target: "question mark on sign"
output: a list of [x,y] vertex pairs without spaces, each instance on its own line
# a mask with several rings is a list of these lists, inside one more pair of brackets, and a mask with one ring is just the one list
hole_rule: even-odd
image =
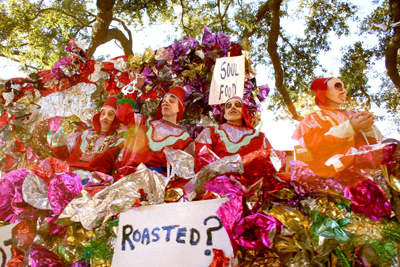
[[[216,219],[219,223],[219,225],[215,227],[211,227],[207,229],[207,243],[206,241],[207,246],[211,246],[213,244],[212,241],[212,232],[221,229],[223,226],[221,221],[218,216],[213,215],[208,217],[204,220],[204,225],[207,225],[207,222],[211,219]],[[208,249],[204,251],[205,255],[209,256],[211,255],[211,251]]]

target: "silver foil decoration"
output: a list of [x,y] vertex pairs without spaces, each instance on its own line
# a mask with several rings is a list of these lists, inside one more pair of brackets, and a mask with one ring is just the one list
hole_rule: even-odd
[[53,80],[47,81],[43,86],[44,88],[53,89],[59,82],[59,81],[55,79]]
[[4,105],[5,107],[9,105],[9,104],[13,102],[14,97],[14,93],[12,89],[10,92],[3,92],[3,94],[2,94],[5,100],[5,104]]
[[122,72],[127,72],[129,69],[127,65],[127,63],[123,58],[119,58],[115,60],[112,60],[108,61],[114,64],[114,68],[117,69]]
[[159,204],[164,202],[165,190],[165,185],[163,176],[146,168],[137,172],[124,177],[112,185],[101,191],[92,197],[84,190],[68,204],[59,217],[60,219],[64,219],[68,218],[72,221],[81,223],[86,230],[91,230],[101,225],[103,221],[111,216],[125,211],[132,207],[135,201],[141,196],[138,190],[142,188],[147,195],[147,202],[141,202],[142,205],[146,205]]
[[86,125],[91,125],[92,118],[96,112],[96,101],[93,101],[97,92],[97,86],[94,84],[84,83],[80,83],[66,90],[53,93],[40,99],[37,103],[41,108],[34,121],[39,121],[58,116],[67,117],[73,115],[77,115]]
[[235,154],[237,155],[228,156],[221,159],[215,161],[209,164],[203,168],[196,174],[194,178],[187,183],[184,187],[190,201],[194,199],[202,192],[204,192],[204,184],[212,180],[216,177],[220,176],[224,174],[233,173],[237,173],[242,174],[244,171],[242,160],[239,154]]
[[104,64],[100,61],[97,60],[94,66],[95,69],[94,72],[89,75],[88,78],[91,82],[96,82],[109,80],[111,75],[106,72],[102,70],[104,69]]
[[164,149],[164,150],[167,160],[171,165],[175,172],[177,176],[182,178],[189,179],[193,178],[195,176],[194,167],[194,160],[193,156],[181,150],[167,149],[168,148]]
[[23,197],[24,201],[36,208],[44,210],[51,210],[51,206],[49,202],[48,195],[48,187],[46,183],[39,177],[32,173],[25,178],[23,183],[22,190]]

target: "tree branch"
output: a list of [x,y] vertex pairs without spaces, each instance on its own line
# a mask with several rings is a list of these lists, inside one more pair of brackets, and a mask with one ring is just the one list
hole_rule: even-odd
[[184,13],[185,7],[183,1],[184,0],[180,0],[181,8],[182,6],[181,20],[181,24],[184,30],[185,34],[185,35],[189,36],[190,35],[188,31],[193,30],[191,29],[185,25],[184,20]]
[[80,19],[73,15],[68,13],[63,10],[61,10],[53,8],[48,8],[40,10],[38,12],[33,18],[29,19],[28,20],[28,21],[32,21],[36,19],[42,14],[48,11],[52,11],[59,12],[67,16],[72,18],[77,21],[83,26],[88,26],[88,24],[82,22]]
[[291,99],[287,91],[284,86],[283,81],[283,71],[282,66],[279,55],[277,51],[277,43],[280,32],[280,18],[279,16],[280,6],[283,0],[269,0],[268,2],[269,8],[271,12],[271,28],[268,37],[268,43],[267,50],[271,58],[275,73],[275,85],[277,89],[283,97],[284,101],[293,117],[293,119],[300,121],[304,118],[299,116]]
[[270,7],[269,2],[271,1],[269,1],[260,6],[253,22],[253,26],[248,30],[246,30],[243,36],[243,39],[248,39],[255,33],[258,26],[258,24],[264,17],[266,13],[270,11]]
[[[400,92],[400,78],[398,66],[398,51],[400,48],[400,27],[395,27],[393,30],[393,34],[392,38],[389,42],[385,54],[385,63],[388,75],[399,92]],[[390,11],[394,22],[400,21],[400,0],[389,0]]]
[[280,31],[279,35],[285,43],[287,43],[295,53],[298,56],[305,58],[307,58],[306,56],[299,51],[291,44],[287,38],[283,36],[281,32]]
[[131,48],[132,46],[132,34],[128,27],[126,26],[125,22],[117,18],[114,18],[112,19],[118,22],[122,25],[124,29],[128,34],[128,39],[130,43]]

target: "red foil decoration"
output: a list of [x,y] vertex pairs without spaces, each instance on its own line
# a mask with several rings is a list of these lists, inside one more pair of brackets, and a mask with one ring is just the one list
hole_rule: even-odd
[[66,163],[62,161],[52,157],[48,157],[50,158],[47,158],[38,165],[33,168],[33,172],[38,176],[43,179],[46,184],[48,185],[50,184],[50,180],[53,175],[57,173],[61,173],[69,171],[69,165]]
[[209,267],[229,267],[229,265],[230,259],[226,257],[224,252],[223,250],[213,249],[212,248],[213,252],[213,256],[214,254],[211,264],[210,263]]

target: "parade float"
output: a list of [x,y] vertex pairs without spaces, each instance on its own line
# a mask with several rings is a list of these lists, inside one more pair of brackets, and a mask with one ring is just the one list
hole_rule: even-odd
[[[52,69],[29,74],[26,78],[14,78],[1,82],[0,127],[0,219],[2,266],[263,266],[397,266],[400,258],[400,235],[398,206],[400,189],[399,151],[394,143],[372,145],[350,151],[352,163],[339,179],[333,177],[321,177],[309,170],[304,162],[292,161],[291,173],[281,172],[284,154],[271,148],[253,151],[242,157],[238,154],[220,158],[207,149],[201,152],[202,168],[194,172],[194,157],[181,150],[165,150],[169,173],[165,176],[142,165],[125,176],[123,171],[111,176],[98,171],[73,172],[67,163],[55,158],[48,140],[48,132],[70,135],[91,128],[92,118],[110,95],[130,96],[134,112],[154,118],[160,100],[174,85],[185,89],[185,113],[179,123],[194,140],[204,128],[222,122],[223,108],[221,104],[209,105],[210,89],[217,59],[244,56],[243,86],[243,101],[250,115],[249,122],[255,127],[262,121],[260,102],[267,98],[269,87],[256,85],[256,76],[249,53],[223,33],[212,34],[205,26],[202,42],[186,37],[172,45],[154,50],[148,48],[141,54],[118,57],[105,62],[89,59],[83,48],[72,40],[67,48],[70,57],[60,59]],[[135,89],[134,70],[138,70],[146,81],[141,88]],[[127,137],[127,129],[121,125],[118,135],[122,138]],[[230,85],[221,94],[228,96],[234,91]],[[358,177],[367,177],[366,182],[356,184]]]

